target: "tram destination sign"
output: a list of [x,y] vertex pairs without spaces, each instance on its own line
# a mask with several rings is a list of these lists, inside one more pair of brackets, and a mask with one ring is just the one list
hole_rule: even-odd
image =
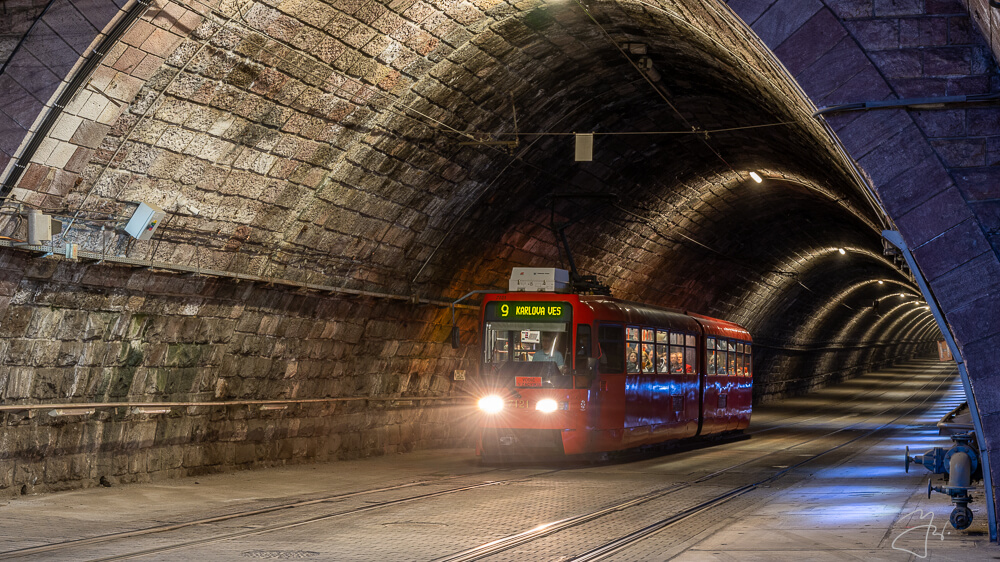
[[494,301],[487,304],[486,313],[487,320],[496,321],[531,321],[570,322],[572,306],[567,302]]

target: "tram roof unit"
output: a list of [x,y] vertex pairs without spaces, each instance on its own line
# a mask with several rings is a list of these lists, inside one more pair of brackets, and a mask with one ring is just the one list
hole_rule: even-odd
[[703,333],[707,336],[722,337],[752,342],[752,337],[746,329],[735,323],[691,312],[643,304],[600,295],[580,295],[572,293],[540,292],[522,292],[518,291],[488,295],[483,302],[512,299],[516,301],[566,301],[589,308],[595,317],[603,320],[616,321],[631,325],[656,326],[691,333]]
[[529,300],[558,300],[570,297],[591,309],[597,318],[618,320],[633,325],[654,325],[689,332],[703,332],[708,336],[722,337],[747,341],[753,341],[750,333],[738,324],[692,312],[623,300],[607,295],[574,293],[574,284],[568,271],[556,268],[536,268],[514,267],[510,275],[507,297]]

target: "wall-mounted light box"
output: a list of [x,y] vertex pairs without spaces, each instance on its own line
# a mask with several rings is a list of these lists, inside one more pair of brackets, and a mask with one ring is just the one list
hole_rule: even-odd
[[164,211],[156,205],[142,202],[138,207],[125,227],[126,232],[133,237],[139,240],[149,240],[153,235],[165,215]]

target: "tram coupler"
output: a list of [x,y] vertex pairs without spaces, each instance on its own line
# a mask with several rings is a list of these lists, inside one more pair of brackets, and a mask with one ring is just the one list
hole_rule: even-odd
[[981,475],[974,433],[970,432],[951,436],[955,445],[946,451],[941,446],[926,451],[923,455],[909,456],[909,447],[906,448],[905,469],[907,473],[910,463],[920,464],[934,474],[944,474],[948,485],[933,486],[933,482],[928,481],[928,499],[933,491],[950,496],[955,506],[949,521],[956,530],[967,529],[972,523],[973,515],[967,504],[974,500],[970,492],[973,488],[971,484],[974,477],[980,479]]

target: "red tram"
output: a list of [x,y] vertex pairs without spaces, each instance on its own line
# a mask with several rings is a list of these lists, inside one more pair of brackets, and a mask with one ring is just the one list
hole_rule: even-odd
[[486,386],[478,406],[483,412],[476,452],[488,461],[507,461],[567,455],[596,455],[688,438],[740,431],[748,426],[751,413],[752,370],[750,334],[737,324],[704,316],[624,301],[610,297],[545,291],[485,295],[480,312],[483,341],[481,373]]

